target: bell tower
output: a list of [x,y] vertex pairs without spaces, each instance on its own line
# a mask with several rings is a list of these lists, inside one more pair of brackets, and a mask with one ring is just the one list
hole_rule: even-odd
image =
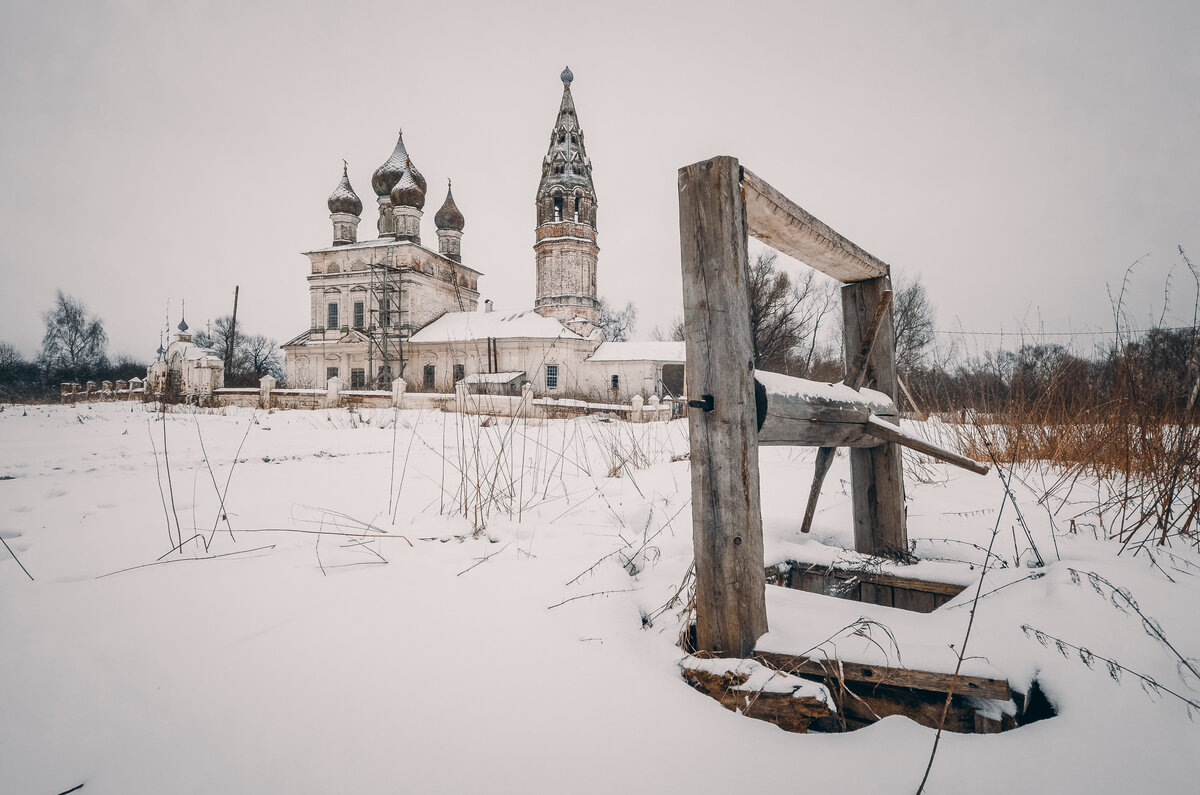
[[567,67],[561,74],[563,92],[557,117],[542,166],[542,176],[536,196],[537,225],[535,230],[536,282],[535,312],[568,323],[581,319],[593,325],[599,320],[596,273],[599,248],[596,242],[596,199],[592,176],[592,167],[586,151],[571,91],[573,75]]

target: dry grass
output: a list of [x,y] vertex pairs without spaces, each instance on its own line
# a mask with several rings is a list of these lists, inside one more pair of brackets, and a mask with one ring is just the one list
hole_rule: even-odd
[[1197,404],[1164,406],[1141,400],[1132,382],[1118,382],[1113,394],[1106,401],[1088,400],[1086,394],[1052,389],[1034,400],[1011,399],[991,411],[969,411],[945,416],[947,430],[960,452],[983,462],[992,457],[1021,466],[1028,484],[1036,482],[1044,503],[1058,507],[1078,501],[1086,489],[1085,510],[1068,519],[1075,530],[1075,519],[1094,513],[1104,534],[1125,543],[1166,545],[1175,537],[1200,545],[1200,415]]

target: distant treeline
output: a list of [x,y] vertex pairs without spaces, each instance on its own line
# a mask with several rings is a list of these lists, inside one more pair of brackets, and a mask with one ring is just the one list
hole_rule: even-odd
[[907,384],[921,411],[932,412],[974,409],[985,412],[1032,411],[1046,420],[1120,402],[1135,401],[1140,415],[1195,422],[1200,386],[1200,328],[1153,328],[1134,339],[1120,340],[1087,359],[1072,353],[1062,346],[1051,344],[1028,344],[1013,352],[991,353],[950,369],[936,366],[916,367],[907,373]]

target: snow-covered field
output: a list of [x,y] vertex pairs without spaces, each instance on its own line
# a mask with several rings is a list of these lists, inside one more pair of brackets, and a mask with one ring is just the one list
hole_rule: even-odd
[[[855,733],[797,735],[735,714],[688,687],[678,675],[680,607],[663,610],[691,564],[689,487],[685,423],[634,425],[589,419],[524,423],[428,412],[226,412],[156,415],[140,405],[3,407],[0,423],[0,534],[30,575],[0,545],[0,793],[135,793],[916,791],[935,733],[897,716]],[[1015,489],[1047,568],[1028,569],[1029,544],[1007,507],[995,549],[1008,566],[987,571],[982,598],[967,653],[1023,688],[1036,676],[1060,715],[1001,735],[944,735],[927,792],[1194,792],[1200,779],[1200,731],[1183,701],[1095,658],[1025,636],[1022,623],[1119,663],[1196,702],[1200,683],[1103,581],[1125,589],[1181,655],[1200,667],[1200,558],[1183,548],[1135,555],[1094,537],[1082,518],[1077,535],[1064,532],[1081,505],[1059,508],[1058,533],[1028,487]],[[910,532],[920,556],[982,562],[1003,498],[999,480],[928,465],[908,484]],[[851,546],[846,459],[838,455],[810,539],[795,533],[811,477],[813,450],[768,448],[761,453],[767,563]],[[928,617],[794,592],[771,632],[814,642],[863,614],[897,628],[902,662],[952,665],[970,614],[972,588]],[[944,562],[946,576],[976,578],[982,568]],[[177,524],[191,541],[171,555]]]

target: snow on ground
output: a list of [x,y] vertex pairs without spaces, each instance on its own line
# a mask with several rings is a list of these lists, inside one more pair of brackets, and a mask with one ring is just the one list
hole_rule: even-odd
[[[592,418],[526,423],[414,411],[221,412],[156,415],[140,405],[4,407],[0,414],[0,534],[33,579],[0,546],[0,793],[56,793],[84,783],[84,793],[343,792],[693,792],[792,789],[846,792],[915,792],[935,733],[898,716],[849,735],[797,735],[729,712],[684,684],[678,673],[679,608],[662,611],[691,564],[689,481],[685,422],[631,425]],[[1061,508],[1054,539],[1047,511],[1018,483],[1020,505],[1048,567],[1031,570],[1029,544],[1006,507],[995,550],[1008,565],[988,572],[967,653],[1022,687],[1036,676],[1061,715],[1002,735],[944,735],[927,792],[1192,792],[1200,772],[1200,731],[1182,701],[1162,692],[1147,694],[1130,672],[1115,681],[1104,664],[1024,635],[1022,624],[1107,656],[1196,701],[1200,684],[1093,573],[1126,590],[1185,658],[1200,659],[1200,558],[1179,546],[1152,559],[1064,529],[1080,505]],[[1001,506],[1000,481],[928,465],[909,469],[909,522],[919,556],[970,562],[923,561],[920,570],[974,582]],[[847,459],[837,456],[809,539],[795,533],[812,471],[813,450],[769,447],[761,452],[767,560],[834,557],[850,543]],[[951,666],[971,612],[965,595],[926,617],[795,592],[775,616],[772,635],[816,642],[862,615],[896,626],[902,660]],[[169,555],[177,517],[185,537],[204,536]],[[225,523],[216,493],[228,483]],[[854,638],[834,642],[847,655]]]

